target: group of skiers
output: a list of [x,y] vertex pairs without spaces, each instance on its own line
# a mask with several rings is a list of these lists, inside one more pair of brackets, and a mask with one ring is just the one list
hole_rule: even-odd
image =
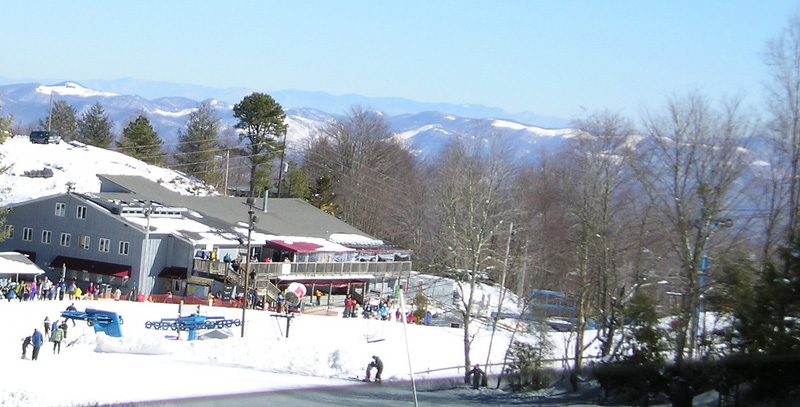
[[[44,343],[46,337],[48,341],[53,343],[53,354],[60,354],[62,341],[67,338],[67,327],[66,319],[61,321],[56,320],[51,323],[50,319],[46,316],[43,322],[43,329],[44,333],[35,327],[33,334],[24,338],[22,346],[22,359],[27,359],[27,348],[33,345],[31,360],[38,360],[40,349]],[[74,303],[67,308],[67,310],[75,310]],[[73,319],[73,325],[75,324]]]
[[63,300],[66,298],[70,300],[91,299],[97,299],[100,294],[100,286],[90,282],[85,292],[78,286],[74,280],[68,284],[63,278],[54,283],[46,276],[31,282],[11,282],[0,289],[0,292],[9,302],[14,299],[21,301],[36,300]]

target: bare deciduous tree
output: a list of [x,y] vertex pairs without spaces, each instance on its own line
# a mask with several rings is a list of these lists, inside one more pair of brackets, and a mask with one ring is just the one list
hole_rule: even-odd
[[726,211],[731,204],[736,183],[746,166],[740,146],[750,129],[749,121],[739,112],[738,102],[728,103],[722,111],[713,110],[704,98],[695,93],[684,98],[671,100],[662,114],[645,116],[645,126],[650,137],[638,145],[633,165],[643,191],[651,202],[662,222],[661,228],[667,233],[668,244],[679,265],[682,294],[676,329],[676,362],[682,363],[686,356],[691,358],[694,353],[694,341],[697,328],[697,313],[699,309],[707,275],[701,275],[703,260],[709,240],[726,218]]
[[611,312],[614,308],[614,298],[628,280],[622,271],[622,257],[630,248],[626,237],[635,217],[632,210],[631,173],[626,167],[627,144],[633,133],[633,124],[617,114],[608,111],[589,115],[575,123],[576,135],[567,145],[560,161],[563,169],[561,194],[564,200],[562,208],[569,216],[565,225],[570,236],[569,251],[574,254],[573,266],[562,277],[568,282],[574,296],[575,312],[575,330],[574,359],[572,377],[574,386],[583,362],[583,353],[587,345],[585,336],[588,320],[593,319],[603,321],[606,329],[614,330],[614,324],[609,325]]
[[780,206],[784,206],[785,210],[772,213],[773,218],[777,213],[785,212],[789,218],[785,221],[786,243],[791,243],[800,227],[800,15],[796,14],[791,17],[787,26],[780,36],[768,42],[764,56],[764,61],[768,68],[771,80],[767,83],[768,109],[771,114],[770,129],[773,132],[778,162],[774,163],[785,173],[781,179],[788,184]]
[[457,310],[461,315],[463,323],[464,365],[467,372],[471,364],[470,349],[475,332],[473,322],[477,316],[475,288],[481,278],[500,266],[507,241],[508,225],[513,215],[510,203],[510,184],[514,176],[514,166],[509,162],[510,152],[498,133],[479,128],[467,141],[454,139],[444,148],[444,152],[437,165],[437,177],[433,182],[438,216],[435,243],[438,249],[437,264],[439,269],[455,278],[458,286]]
[[398,239],[405,241],[397,225],[404,208],[411,204],[406,194],[407,186],[420,181],[414,178],[416,162],[410,152],[392,139],[392,134],[383,116],[378,113],[353,107],[346,117],[332,122],[323,128],[307,149],[303,168],[312,180],[328,175],[333,180],[338,216],[347,222],[372,235],[391,240]]

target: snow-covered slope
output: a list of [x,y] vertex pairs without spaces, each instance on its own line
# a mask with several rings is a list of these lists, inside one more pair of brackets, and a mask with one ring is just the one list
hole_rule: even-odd
[[85,145],[75,142],[62,142],[58,144],[32,144],[27,136],[18,136],[7,139],[0,147],[0,163],[7,170],[0,175],[0,204],[6,205],[40,197],[66,192],[70,187],[76,192],[99,192],[100,181],[96,174],[131,175],[139,175],[159,183],[167,188],[183,194],[196,195],[207,195],[217,193],[199,181],[175,171],[154,166],[117,152]]

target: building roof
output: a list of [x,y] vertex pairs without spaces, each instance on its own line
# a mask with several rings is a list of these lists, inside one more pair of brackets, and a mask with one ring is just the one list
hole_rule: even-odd
[[[254,226],[252,237],[254,241],[265,240],[281,236],[298,236],[331,240],[331,236],[336,236],[338,241],[343,236],[352,236],[354,241],[369,242],[379,247],[383,242],[324,212],[302,200],[293,198],[268,198],[265,203],[264,198],[255,198],[250,206],[245,197],[209,196],[195,196],[181,195],[147,179],[139,176],[109,175],[99,175],[101,182],[101,193],[91,194],[97,204],[105,205],[113,212],[113,203],[117,204],[145,208],[149,202],[162,207],[180,208],[183,212],[186,234],[199,233],[191,239],[197,241],[200,232],[196,230],[189,230],[188,222],[193,221],[210,227],[218,235],[229,234],[226,239],[233,239],[235,235],[246,236],[248,225],[248,211],[252,209],[257,220]],[[151,217],[151,231],[153,231],[155,217]]]

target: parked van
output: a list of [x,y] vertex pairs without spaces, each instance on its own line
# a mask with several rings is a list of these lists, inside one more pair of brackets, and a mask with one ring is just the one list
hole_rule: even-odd
[[60,136],[54,133],[47,131],[32,131],[29,136],[31,142],[41,144],[51,144],[49,143],[59,144],[61,140]]

